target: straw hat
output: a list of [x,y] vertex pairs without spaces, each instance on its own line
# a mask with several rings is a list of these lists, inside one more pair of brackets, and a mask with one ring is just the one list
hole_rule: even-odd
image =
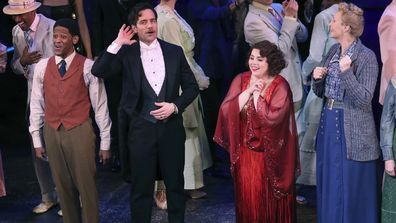
[[8,15],[18,15],[33,11],[40,7],[41,3],[34,0],[8,0],[8,5],[3,8],[3,12]]

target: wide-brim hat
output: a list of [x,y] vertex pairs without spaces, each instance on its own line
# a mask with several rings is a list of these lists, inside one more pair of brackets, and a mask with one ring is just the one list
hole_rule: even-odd
[[8,15],[18,15],[33,11],[37,9],[37,8],[41,6],[41,3],[34,0],[8,0],[8,5],[3,8],[3,12]]

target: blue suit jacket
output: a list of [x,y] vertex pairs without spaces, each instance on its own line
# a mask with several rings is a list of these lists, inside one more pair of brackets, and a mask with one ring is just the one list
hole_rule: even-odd
[[215,79],[226,78],[230,78],[232,74],[232,58],[231,60],[233,42],[235,35],[233,28],[232,14],[229,8],[230,0],[218,0],[218,6],[215,0],[191,0],[188,5],[189,23],[193,28],[195,35],[196,43],[194,51],[196,61],[203,69],[206,75]]

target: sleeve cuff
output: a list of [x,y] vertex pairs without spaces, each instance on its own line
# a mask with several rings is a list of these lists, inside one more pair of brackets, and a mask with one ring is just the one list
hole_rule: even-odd
[[39,148],[43,147],[43,145],[41,139],[40,131],[36,131],[31,133],[33,143],[33,147],[35,148]]
[[179,112],[178,107],[173,103],[172,103],[174,107],[174,113],[172,114],[178,114]]
[[293,21],[297,21],[297,18],[296,18],[289,16],[285,16],[284,19],[292,20]]
[[107,52],[111,53],[112,54],[117,54],[121,47],[122,46],[118,44],[113,41],[109,47],[107,48]]
[[383,147],[382,150],[383,160],[393,160],[394,158],[393,154],[392,149],[391,147]]
[[110,140],[101,140],[100,145],[100,150],[102,150],[106,151],[110,150]]

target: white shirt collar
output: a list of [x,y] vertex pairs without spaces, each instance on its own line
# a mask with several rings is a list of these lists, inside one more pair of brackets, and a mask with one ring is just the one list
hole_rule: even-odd
[[36,32],[38,25],[40,19],[38,15],[36,13],[35,18],[33,22],[30,27],[30,30],[32,30],[32,32]]
[[145,43],[141,41],[139,41],[140,45],[140,48],[143,49],[148,49],[146,50],[154,49],[158,47],[158,42],[156,38],[150,45],[148,45]]
[[55,56],[55,62],[57,65],[62,61],[60,60],[65,60],[66,64],[66,70],[69,67],[76,54],[76,51],[72,51],[74,52],[68,56],[67,57],[63,59],[63,58],[59,56]]

